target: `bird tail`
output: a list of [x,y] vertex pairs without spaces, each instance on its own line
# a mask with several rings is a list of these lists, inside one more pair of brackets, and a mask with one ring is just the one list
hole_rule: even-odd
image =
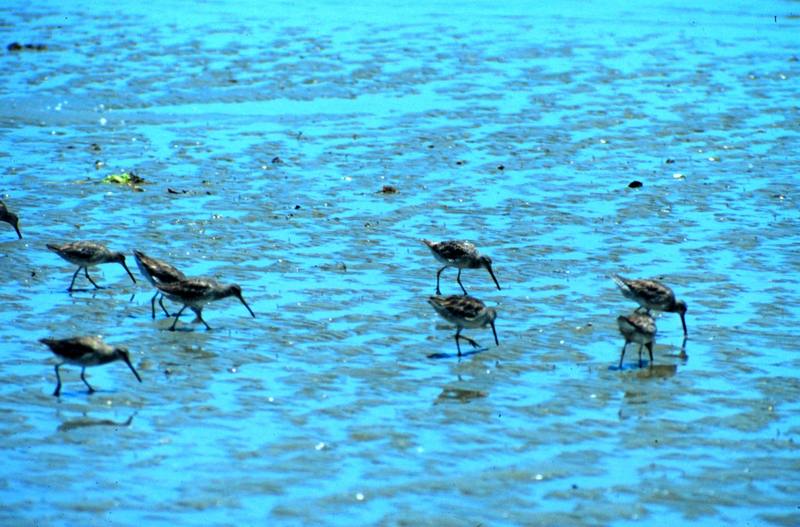
[[427,239],[421,239],[420,241],[430,248],[432,248],[435,244],[436,243],[432,241]]

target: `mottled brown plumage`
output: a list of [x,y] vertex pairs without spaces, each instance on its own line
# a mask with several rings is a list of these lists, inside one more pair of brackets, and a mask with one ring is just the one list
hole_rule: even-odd
[[[142,274],[154,287],[159,283],[171,283],[186,279],[185,274],[173,266],[162,260],[151,257],[140,251],[134,250],[133,252],[137,266]],[[155,302],[157,297],[159,297],[159,304],[167,316],[171,316],[163,303],[163,293],[156,288],[156,292],[151,299],[151,308],[152,318],[155,318]]]
[[48,346],[55,355],[61,359],[60,363],[55,366],[55,370],[57,377],[57,385],[53,395],[58,397],[62,386],[59,369],[63,364],[71,364],[81,366],[81,378],[88,388],[90,394],[95,391],[85,378],[85,367],[101,365],[120,360],[124,361],[134,374],[138,381],[142,382],[140,376],[131,363],[128,350],[123,347],[113,347],[103,342],[101,338],[92,336],[82,336],[62,339],[43,338],[39,341]]
[[89,275],[87,267],[105,263],[120,263],[129,275],[135,285],[136,282],[135,278],[127,266],[125,261],[125,257],[122,253],[111,251],[103,245],[98,243],[87,241],[79,241],[60,245],[48,244],[46,246],[65,260],[79,267],[73,275],[68,291],[72,291],[75,280],[79,272],[83,269],[86,277],[96,288],[101,288],[92,279]]
[[458,241],[454,240],[435,242],[424,239],[421,241],[427,245],[436,259],[444,265],[437,273],[436,295],[440,295],[440,276],[443,270],[449,267],[455,267],[458,269],[457,280],[465,296],[468,294],[460,279],[462,269],[475,269],[483,267],[487,269],[491,277],[499,290],[501,289],[492,269],[492,261],[489,257],[480,255],[474,244],[467,241]]
[[687,311],[687,304],[681,300],[677,300],[672,289],[660,282],[655,280],[643,279],[627,279],[618,275],[613,275],[613,279],[620,289],[625,297],[635,301],[642,307],[647,310],[652,310],[666,312],[674,312],[679,314],[681,319],[684,335],[688,335],[685,319],[685,314]]
[[431,296],[428,301],[440,316],[457,327],[455,338],[459,357],[461,355],[459,339],[465,339],[474,347],[480,347],[474,340],[460,334],[464,328],[480,328],[491,325],[496,343],[499,347],[499,343],[494,322],[498,312],[493,308],[487,308],[481,300],[467,295],[453,295],[449,296]]
[[638,355],[639,357],[639,367],[642,368],[642,346],[648,347],[651,367],[653,363],[653,351],[654,341],[657,330],[654,319],[649,314],[638,312],[634,312],[627,316],[620,315],[617,320],[620,332],[624,336],[625,340],[621,353],[619,364],[619,368],[622,369],[623,360],[626,348],[629,342],[634,342],[639,343]]
[[179,316],[187,306],[193,309],[197,315],[197,319],[205,324],[207,329],[213,329],[202,319],[202,310],[205,305],[211,302],[232,296],[237,297],[255,319],[255,314],[243,298],[241,287],[237,284],[222,285],[215,280],[202,278],[192,278],[170,283],[155,283],[156,287],[168,298],[183,305],[176,315],[170,330],[174,330]]

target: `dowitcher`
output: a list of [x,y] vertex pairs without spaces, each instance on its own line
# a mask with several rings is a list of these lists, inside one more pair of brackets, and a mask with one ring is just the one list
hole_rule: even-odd
[[130,361],[129,353],[125,347],[113,347],[103,342],[101,338],[92,336],[84,336],[62,339],[43,338],[39,341],[47,345],[56,356],[62,361],[54,367],[57,378],[57,385],[53,395],[58,397],[62,386],[59,369],[63,364],[70,364],[81,366],[81,378],[91,394],[96,390],[89,384],[85,377],[85,371],[86,367],[106,364],[120,359],[127,364],[139,382],[142,382],[141,378]]
[[9,211],[4,203],[0,200],[0,221],[8,223],[13,226],[15,230],[18,235],[19,239],[23,239],[19,228],[19,219],[17,215]]
[[456,240],[435,242],[424,239],[421,241],[427,245],[437,260],[445,265],[437,271],[436,295],[441,295],[440,288],[440,276],[443,270],[450,266],[458,268],[457,281],[465,295],[468,294],[460,279],[462,269],[474,269],[485,267],[499,290],[501,289],[492,269],[492,261],[489,257],[480,255],[474,244],[467,241],[454,241]]
[[[151,257],[140,251],[134,250],[133,252],[137,266],[144,277],[154,286],[160,283],[172,283],[187,279],[185,274],[167,262]],[[156,288],[156,292],[151,299],[151,306],[152,318],[155,318],[155,302],[157,297],[159,297],[159,304],[167,316],[171,316],[163,303],[163,293]]]
[[169,329],[174,330],[179,317],[187,306],[197,314],[196,321],[203,322],[207,329],[212,329],[202,317],[202,310],[205,305],[211,302],[233,296],[239,299],[255,319],[255,314],[243,298],[241,287],[237,284],[223,285],[212,279],[198,278],[191,278],[171,283],[155,283],[156,287],[169,299],[184,305],[176,314],[172,325]]
[[457,327],[455,338],[459,357],[461,353],[459,340],[464,339],[474,347],[479,347],[478,343],[471,338],[461,335],[461,331],[465,328],[480,328],[491,325],[496,344],[500,346],[494,323],[498,312],[493,308],[487,308],[481,300],[468,295],[451,295],[449,296],[431,296],[428,301],[440,316]]
[[623,360],[627,345],[631,342],[639,343],[638,356],[639,354],[639,367],[642,368],[642,346],[646,347],[648,351],[650,359],[651,367],[653,363],[653,351],[654,339],[657,331],[654,319],[649,315],[642,312],[635,311],[627,316],[620,315],[617,320],[620,332],[624,336],[625,340],[621,353],[619,364],[619,369],[622,369]]
[[681,300],[677,300],[674,293],[671,288],[656,280],[642,279],[627,279],[615,274],[612,278],[619,287],[625,297],[635,301],[643,308],[648,311],[652,310],[666,312],[675,312],[679,314],[681,319],[684,335],[688,335],[685,320],[685,314],[687,310],[687,304]]
[[111,251],[103,245],[98,243],[86,241],[80,241],[59,245],[47,244],[48,248],[53,251],[65,260],[79,267],[73,275],[68,291],[72,291],[75,280],[79,272],[83,269],[86,277],[96,288],[101,288],[92,279],[89,275],[87,267],[105,263],[120,263],[130,276],[134,284],[137,282],[125,262],[125,257],[122,253]]

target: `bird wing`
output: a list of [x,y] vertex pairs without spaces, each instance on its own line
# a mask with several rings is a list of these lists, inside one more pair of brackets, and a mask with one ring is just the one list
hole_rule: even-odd
[[56,248],[61,252],[71,257],[83,260],[91,260],[108,251],[104,246],[94,242],[82,241],[65,244]]
[[475,245],[467,241],[443,241],[436,248],[440,256],[448,260],[458,260],[468,256],[474,255],[476,251]]
[[103,348],[102,343],[98,341],[95,337],[82,336],[63,339],[41,339],[42,342],[49,346],[52,351],[57,355],[70,360],[77,360],[87,354],[95,353]]
[[438,307],[443,311],[445,311],[454,316],[466,319],[473,319],[480,315],[485,307],[482,301],[471,297],[460,295],[455,295],[447,297],[431,297],[431,303],[435,303],[434,307]]
[[657,305],[668,305],[674,302],[674,294],[670,288],[654,280],[635,280],[635,286],[636,292],[651,303]]
[[215,285],[214,281],[206,279],[187,279],[175,282],[167,283],[159,283],[155,286],[160,290],[169,295],[190,297],[200,295],[204,293],[211,287]]

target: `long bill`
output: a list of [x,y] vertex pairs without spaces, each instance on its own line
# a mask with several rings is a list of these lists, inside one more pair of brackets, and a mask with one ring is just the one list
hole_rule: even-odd
[[491,327],[493,332],[494,338],[497,346],[499,346],[499,342],[498,337],[496,331],[494,322],[490,322]]
[[128,358],[123,358],[124,362],[126,363],[140,383],[142,382],[142,380],[140,376]]
[[239,296],[238,298],[247,309],[253,318],[256,318],[255,314],[246,302],[243,297],[244,296]]
[[129,269],[124,261],[121,262],[121,264],[125,269],[131,278],[134,284],[136,284],[136,280],[134,276]]
[[685,315],[681,313],[680,312],[680,316],[683,328],[684,336],[686,336],[688,335],[687,328],[685,321]]
[[491,267],[492,266],[488,266],[486,267],[491,277],[496,285],[498,290],[501,290],[501,288],[495,276]]

